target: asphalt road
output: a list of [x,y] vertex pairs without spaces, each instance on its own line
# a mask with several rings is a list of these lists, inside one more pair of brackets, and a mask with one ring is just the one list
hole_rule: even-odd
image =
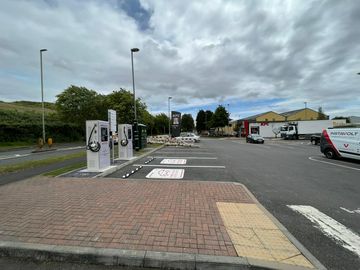
[[[360,169],[360,162],[342,161],[330,161],[334,165],[310,160],[309,156],[321,161],[330,162],[323,158],[318,146],[309,145],[305,142],[297,141],[286,142],[282,141],[267,142],[263,145],[247,144],[243,141],[235,140],[204,140],[204,146],[212,150],[227,167],[229,174],[232,174],[234,180],[245,184],[261,203],[319,260],[329,269],[360,269],[360,258],[325,235],[306,218],[290,209],[287,205],[308,205],[316,208],[330,217],[341,223],[356,233],[360,235],[360,213],[351,213],[344,211],[340,207],[353,210],[360,208]],[[335,166],[340,165],[347,167]]]
[[[340,223],[357,234],[360,235],[360,211],[351,213],[352,210],[360,209],[360,162],[345,160],[326,160],[319,151],[319,146],[314,146],[305,141],[266,141],[264,145],[247,144],[244,140],[234,139],[205,139],[200,143],[201,149],[164,148],[152,154],[157,158],[147,164],[143,163],[150,158],[145,158],[135,163],[145,166],[129,178],[144,179],[154,168],[165,167],[160,163],[163,158],[187,158],[187,165],[166,165],[170,168],[185,168],[183,180],[226,181],[235,181],[245,184],[261,203],[324,265],[329,269],[360,269],[360,258],[354,253],[343,247],[341,243],[335,241],[327,236],[308,219],[302,215],[289,208],[288,205],[304,205],[313,207]],[[107,177],[121,177],[135,168],[133,164]],[[340,206],[350,211],[342,210]]]
[[0,166],[14,164],[30,160],[40,160],[46,158],[55,157],[75,153],[80,151],[84,151],[85,147],[83,144],[81,145],[78,143],[72,144],[63,144],[55,146],[56,150],[52,151],[48,151],[33,153],[34,148],[24,148],[5,151],[0,151]]

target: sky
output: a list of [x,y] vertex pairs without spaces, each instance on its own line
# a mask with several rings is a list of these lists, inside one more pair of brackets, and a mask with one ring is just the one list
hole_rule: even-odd
[[306,101],[307,107],[317,110],[320,105],[324,112],[332,117],[339,116],[360,115],[360,57],[360,1],[346,0],[306,0],[237,0],[187,1],[147,0],[0,0],[0,100],[7,101],[26,100],[41,101],[39,49],[45,48],[49,51],[43,53],[45,101],[54,102],[58,94],[71,85],[83,86],[105,95],[121,88],[132,89],[130,48],[140,48],[139,52],[134,53],[136,96],[142,99],[152,113],[168,112],[168,97],[172,96],[171,109],[195,115],[201,109],[213,110],[220,104],[229,110],[232,120],[271,110],[281,112],[303,108]]

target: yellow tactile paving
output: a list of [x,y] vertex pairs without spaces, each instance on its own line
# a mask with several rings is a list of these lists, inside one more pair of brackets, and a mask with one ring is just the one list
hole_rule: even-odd
[[314,268],[313,266],[289,240],[267,215],[255,204],[243,203],[235,203],[217,202],[217,206],[228,233],[233,243],[237,253],[240,256],[272,261],[305,267]]

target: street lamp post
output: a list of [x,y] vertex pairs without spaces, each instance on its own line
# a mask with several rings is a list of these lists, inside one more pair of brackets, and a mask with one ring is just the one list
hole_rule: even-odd
[[134,120],[137,121],[137,114],[136,105],[135,88],[134,71],[133,57],[133,53],[136,52],[140,51],[139,50],[138,48],[132,48],[131,51],[131,56],[132,72],[132,77],[133,91],[134,107]]
[[42,57],[42,53],[48,50],[46,49],[41,49],[40,52],[40,60],[41,78],[41,89],[42,107],[42,130],[43,144],[45,144],[45,116],[44,99],[43,82],[43,70]]
[[170,108],[170,102],[172,98],[170,95],[168,98],[168,108],[169,122],[169,139],[171,137],[171,133],[170,126],[171,121]]
[[132,71],[132,75],[133,93],[134,111],[134,131],[133,129],[134,136],[135,150],[138,151],[139,149],[139,135],[138,131],[137,114],[136,104],[135,87],[134,73],[133,54],[134,52],[138,52],[140,50],[137,48],[131,48],[131,57]]

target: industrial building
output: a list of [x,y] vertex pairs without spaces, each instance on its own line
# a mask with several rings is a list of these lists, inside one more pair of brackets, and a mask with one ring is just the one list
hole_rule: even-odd
[[[243,138],[249,134],[253,134],[255,133],[260,134],[265,137],[277,137],[277,133],[280,127],[285,123],[291,121],[315,121],[321,119],[329,119],[329,116],[320,113],[312,109],[308,108],[301,109],[295,110],[279,113],[273,111],[269,111],[251,116],[237,120],[233,120],[230,124],[225,130],[233,130],[235,126],[240,127],[240,134]],[[260,133],[260,129],[264,132]]]

